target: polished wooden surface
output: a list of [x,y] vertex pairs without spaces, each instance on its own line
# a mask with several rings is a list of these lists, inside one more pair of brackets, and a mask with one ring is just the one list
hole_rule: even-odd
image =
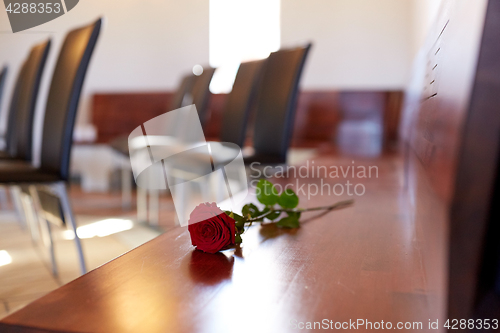
[[[319,216],[312,213],[303,216],[303,227],[289,231],[267,226],[252,226],[245,235],[243,249],[214,255],[202,253],[193,248],[186,228],[177,228],[116,259],[47,295],[1,321],[0,332],[22,332],[29,327],[49,331],[94,332],[280,332],[294,331],[292,322],[320,321],[327,319],[341,322],[359,319],[390,322],[422,321],[424,326],[435,315],[429,311],[429,305],[436,301],[433,292],[429,292],[421,262],[420,243],[403,184],[402,158],[388,155],[376,160],[363,160],[324,156],[309,161],[309,178],[276,179],[277,184],[290,183],[314,190],[314,185],[360,183],[366,187],[366,194],[355,197],[355,206]],[[378,167],[378,177],[372,171],[372,178],[352,178],[352,174],[338,178],[311,176],[312,161],[315,166],[374,166]],[[351,196],[321,195],[306,196],[297,188],[303,206],[326,205]]]

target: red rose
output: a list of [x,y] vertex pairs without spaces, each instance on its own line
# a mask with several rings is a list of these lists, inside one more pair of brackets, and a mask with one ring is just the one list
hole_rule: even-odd
[[189,224],[188,229],[190,233],[192,244],[202,251],[210,253],[215,253],[231,245],[235,245],[235,220],[231,218],[221,210],[217,206],[215,203],[205,203],[197,206],[190,215]]

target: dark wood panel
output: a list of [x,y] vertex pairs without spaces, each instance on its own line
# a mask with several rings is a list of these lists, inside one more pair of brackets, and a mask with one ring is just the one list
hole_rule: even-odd
[[[366,91],[338,92],[339,91],[325,91],[303,91],[299,94],[294,132],[292,142],[292,146],[303,146],[334,143],[336,138],[336,128],[344,116],[355,112],[359,104],[353,101],[365,100],[365,107],[368,112],[365,116],[369,116],[374,113],[379,114],[384,117],[384,132],[385,140],[388,146],[392,145],[397,138],[397,131],[403,93],[399,91],[376,92]],[[155,93],[95,94],[93,101],[93,122],[98,130],[98,143],[106,143],[118,136],[127,135],[141,123],[167,111],[167,106],[173,94],[168,92]],[[226,96],[222,94],[215,94],[210,97],[208,116],[208,121],[205,130],[206,137],[211,140],[218,139],[221,128],[221,120]],[[350,96],[347,100],[342,96]],[[253,131],[246,131],[249,135]]]
[[[499,221],[492,221],[489,215],[493,199],[498,171],[500,132],[500,114],[497,109],[500,104],[500,2],[484,0],[472,2],[464,0],[456,1],[444,1],[441,11],[428,39],[417,69],[409,98],[417,103],[410,103],[405,111],[405,129],[411,131],[403,136],[408,138],[407,153],[407,182],[413,202],[416,223],[422,240],[422,255],[430,290],[446,292],[441,296],[437,291],[435,297],[443,301],[435,310],[443,318],[469,319],[474,317],[483,318],[476,305],[484,300],[480,290],[489,289],[491,298],[489,312],[494,319],[500,317],[499,298],[493,291],[495,287],[491,280],[499,279],[496,272],[491,273],[487,281],[479,276],[485,264],[498,269],[498,260],[485,262],[486,232],[488,225],[497,225]],[[493,252],[498,251],[498,237],[495,244]]]
[[93,95],[92,106],[92,121],[97,129],[97,143],[106,143],[119,136],[127,135],[138,126],[146,121],[167,111],[167,107],[170,103],[174,93],[163,92],[153,93],[134,93],[101,93]]

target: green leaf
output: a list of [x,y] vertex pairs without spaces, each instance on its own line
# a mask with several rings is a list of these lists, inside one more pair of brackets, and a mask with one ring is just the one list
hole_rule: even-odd
[[272,221],[273,220],[274,220],[280,216],[281,213],[282,212],[278,210],[273,212],[267,216],[265,217],[268,219]]
[[256,192],[258,201],[267,206],[270,205],[275,205],[278,200],[278,193],[276,189],[272,183],[264,179],[261,179],[258,183]]
[[262,215],[270,211],[270,207],[265,207],[262,211],[261,210],[259,215]]
[[242,239],[240,234],[238,232],[235,236],[235,244],[239,244],[242,243]]
[[293,217],[294,217],[298,220],[300,220],[301,214],[301,212],[286,212],[288,216]]
[[[264,215],[265,214],[269,212],[270,210],[270,208],[269,207],[265,207],[262,211],[259,212],[258,216]],[[260,218],[255,221],[263,221],[264,219],[265,218]]]
[[242,210],[242,214],[245,216],[250,215],[252,218],[255,217],[259,216],[260,214],[258,207],[251,203],[243,206]]
[[244,229],[244,225],[245,221],[243,219],[239,221],[237,221],[235,222],[235,226],[238,230],[242,230]]
[[292,209],[298,206],[299,200],[298,196],[296,195],[294,191],[290,189],[286,189],[279,197],[278,200],[278,204],[284,208],[291,209]]
[[242,216],[230,211],[225,211],[225,212],[227,215],[235,220],[235,226],[237,230],[243,230],[245,221],[245,218],[243,217]]
[[296,228],[300,227],[300,223],[298,219],[295,217],[288,216],[288,217],[283,218],[275,224],[278,226],[286,228]]
[[230,211],[224,211],[227,215],[237,221],[245,219],[240,215]]

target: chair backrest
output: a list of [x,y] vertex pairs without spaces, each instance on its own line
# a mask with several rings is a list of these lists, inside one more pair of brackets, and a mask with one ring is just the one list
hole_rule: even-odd
[[9,150],[14,158],[31,161],[32,157],[33,127],[36,105],[41,79],[50,48],[51,42],[48,40],[44,42],[36,45],[32,48],[28,57],[22,66],[20,77],[15,89],[10,116],[12,119],[9,135]]
[[[190,96],[192,91],[195,78],[193,74],[188,75],[184,76],[173,98],[172,102],[170,106],[170,110],[174,110],[190,104],[192,97]],[[189,102],[185,100],[189,98]]]
[[14,134],[15,136],[16,119],[15,115],[17,111],[19,102],[19,93],[23,80],[26,70],[26,59],[22,65],[17,75],[9,106],[8,115],[7,125],[5,137],[5,151],[9,153],[12,157],[15,153],[14,148],[12,142],[15,141]]
[[264,163],[278,164],[285,163],[293,130],[299,81],[311,43],[305,46],[291,49],[284,49],[271,53],[266,63],[258,98],[256,114],[254,124],[253,144],[257,161]]
[[43,128],[41,154],[41,167],[44,171],[58,174],[62,180],[67,180],[69,175],[69,166],[73,132],[80,95],[87,68],[99,34],[102,20],[98,19],[95,23],[87,26],[70,31],[67,35],[62,46],[54,71],[47,101]]
[[3,92],[8,71],[8,67],[7,66],[3,66],[0,72],[0,107],[2,103]]
[[202,126],[206,125],[208,114],[207,116],[207,111],[210,94],[209,87],[211,81],[214,73],[216,69],[208,67],[210,68],[204,68],[202,74],[198,76],[195,76],[191,94],[193,103],[196,107],[199,115]]
[[256,94],[265,60],[241,63],[236,76],[233,86],[232,91],[228,94],[226,102],[224,106],[222,118],[222,124],[223,132],[221,130],[220,141],[234,143],[242,147],[246,137],[246,130],[250,112],[255,101]]

